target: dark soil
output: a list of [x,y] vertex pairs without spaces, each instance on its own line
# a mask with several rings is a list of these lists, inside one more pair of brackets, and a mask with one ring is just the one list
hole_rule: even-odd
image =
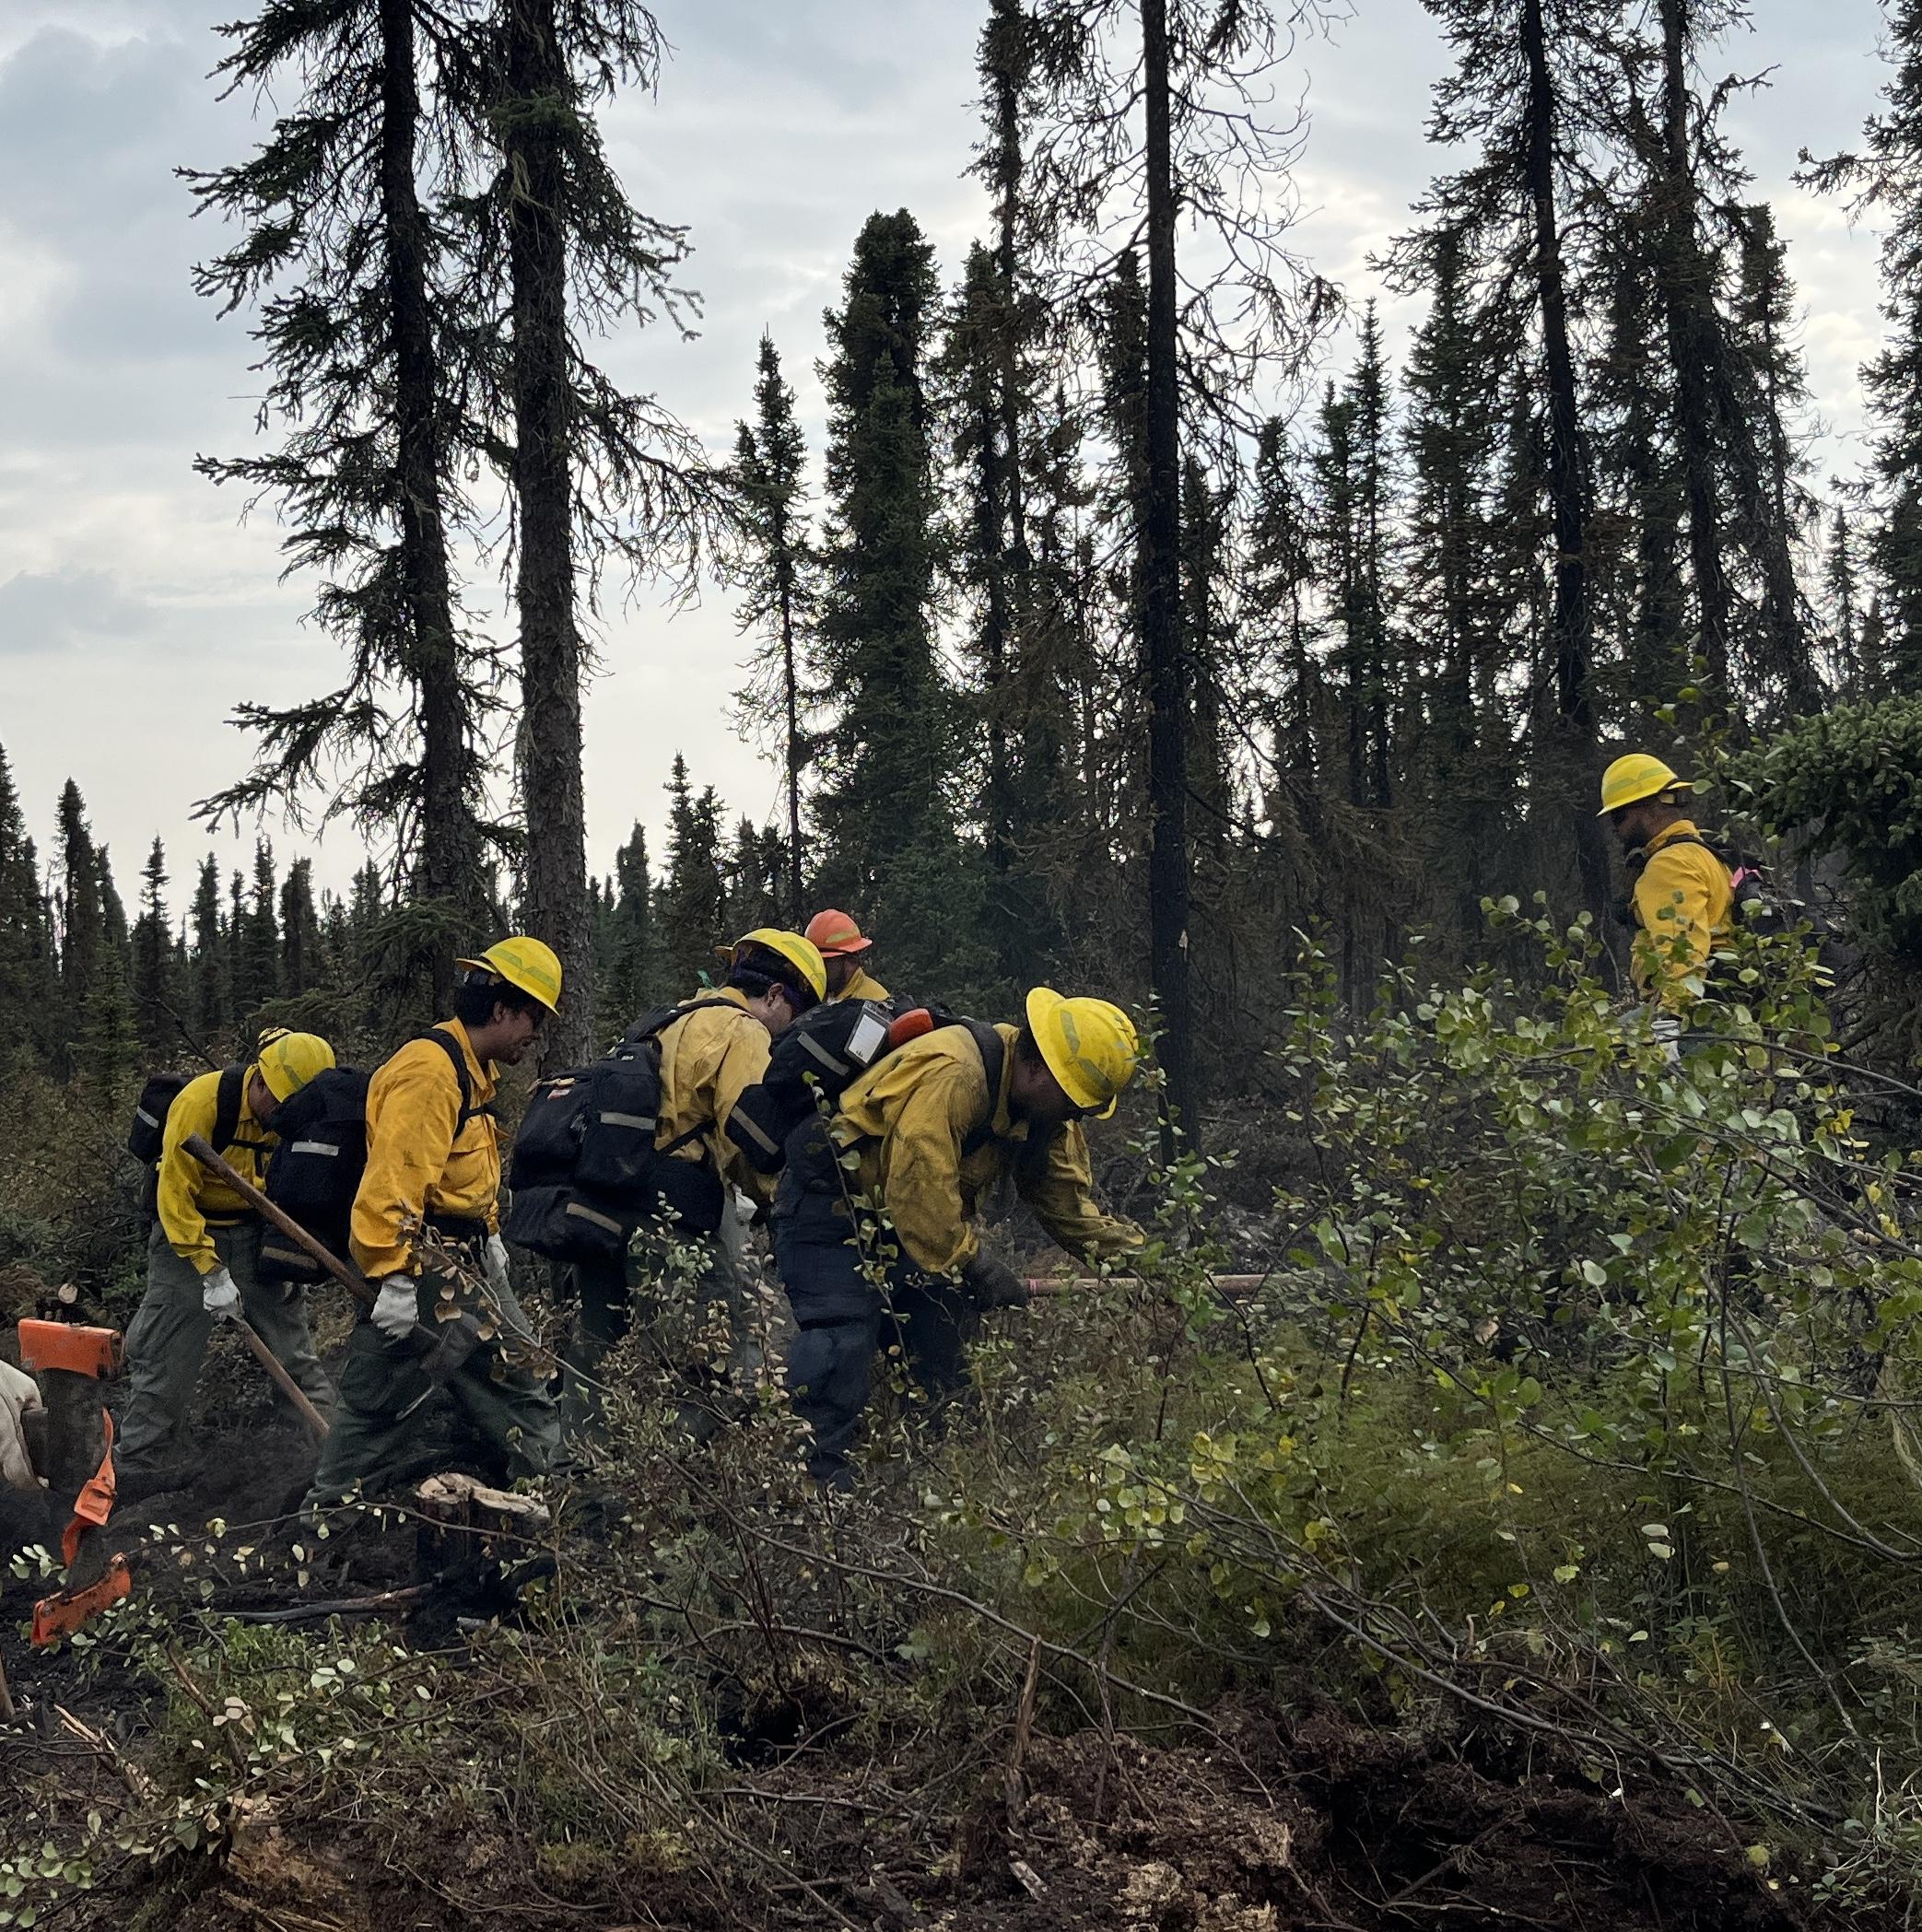
[[[817,1758],[793,1777],[761,1776],[763,1865],[732,1874],[648,1873],[622,1861],[578,1869],[493,1826],[459,1832],[423,1819],[418,1835],[379,1843],[290,1808],[243,1822],[225,1864],[194,1861],[193,1893],[170,1891],[164,1922],[187,1932],[254,1925],[310,1932],[469,1932],[478,1919],[531,1928],[846,1925],[977,1932],[1371,1932],[1415,1926],[1607,1932],[1752,1932],[1844,1923],[1810,1911],[1787,1879],[1774,1891],[1725,1828],[1660,1785],[1605,1795],[1571,1772],[1478,1766],[1474,1751],[1320,1717],[1289,1727],[1269,1715],[1226,1712],[1216,1748],[1168,1747],[1092,1732],[1033,1739],[1014,1804],[998,1777],[959,1818],[926,1818],[893,1799],[914,1786],[904,1767],[850,1766],[839,1778]],[[126,1925],[126,1902],[85,1901],[76,1923]]]

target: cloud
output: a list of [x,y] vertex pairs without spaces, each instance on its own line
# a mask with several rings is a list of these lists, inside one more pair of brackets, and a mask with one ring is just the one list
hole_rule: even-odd
[[129,598],[106,573],[92,569],[67,569],[46,573],[20,571],[0,585],[0,657],[61,651],[103,638],[125,640],[150,628],[150,614],[135,600]]

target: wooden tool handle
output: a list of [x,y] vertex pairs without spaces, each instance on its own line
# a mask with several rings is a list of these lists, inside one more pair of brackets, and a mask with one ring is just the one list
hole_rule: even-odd
[[237,1315],[229,1317],[247,1347],[283,1394],[299,1413],[318,1441],[325,1441],[330,1432],[329,1423],[261,1337],[243,1317]]
[[190,1135],[183,1143],[186,1151],[215,1173],[258,1212],[307,1252],[363,1305],[370,1307],[376,1299],[375,1291],[357,1269],[341,1260],[237,1171],[213,1147],[202,1134]]

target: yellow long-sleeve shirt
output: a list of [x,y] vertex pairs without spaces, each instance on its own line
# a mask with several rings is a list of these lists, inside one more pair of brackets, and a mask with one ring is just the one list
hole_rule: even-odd
[[661,1094],[655,1145],[663,1147],[698,1128],[701,1132],[674,1157],[707,1161],[728,1185],[737,1187],[760,1205],[771,1200],[774,1177],[757,1174],[723,1130],[741,1093],[765,1077],[773,1039],[766,1025],[746,1010],[747,996],[736,988],[724,988],[710,997],[728,1003],[702,1008],[672,1024],[661,1036]]
[[1632,949],[1631,968],[1637,987],[1645,996],[1671,1007],[1685,1004],[1698,989],[1717,943],[1728,935],[1732,921],[1733,894],[1728,868],[1704,843],[1694,825],[1684,819],[1670,825],[1648,842],[1646,861],[1633,888],[1636,928]]
[[[205,1275],[219,1264],[211,1226],[237,1224],[252,1211],[227,1184],[185,1151],[184,1142],[194,1133],[215,1141],[221,1071],[209,1071],[188,1083],[175,1097],[167,1114],[158,1176],[157,1212],[163,1234],[176,1253]],[[246,1096],[256,1067],[250,1064],[242,1077],[236,1138],[220,1151],[236,1172],[257,1187],[264,1187],[264,1166],[278,1139],[256,1120]]]
[[990,1098],[981,1056],[967,1028],[950,1025],[920,1036],[883,1060],[844,1093],[833,1130],[841,1146],[859,1148],[859,1188],[879,1195],[907,1257],[929,1273],[953,1273],[979,1253],[980,1242],[971,1224],[980,1200],[1012,1171],[1017,1191],[1055,1242],[1079,1259],[1100,1261],[1139,1247],[1143,1236],[1131,1223],[1106,1214],[1095,1201],[1087,1142],[1078,1122],[1051,1137],[1042,1158],[1028,1158],[1028,1127],[1009,1116],[1008,1090],[1018,1028],[997,1027],[1006,1046],[990,1139],[965,1154],[964,1144],[982,1122]]
[[[410,1227],[430,1214],[484,1223],[490,1231],[497,1230],[501,1166],[498,1127],[490,1115],[475,1114],[456,1130],[462,1107],[461,1087],[449,1055],[439,1042],[422,1037],[404,1046],[373,1074],[367,1100],[368,1161],[351,1214],[351,1244],[355,1260],[370,1279],[417,1270]],[[451,1019],[440,1025],[461,1045],[472,1088],[472,1107],[485,1107],[497,1093],[495,1066],[478,1061],[463,1025]]]
[[832,996],[834,1001],[885,1001],[890,997],[888,989],[864,968],[861,966],[841,991]]

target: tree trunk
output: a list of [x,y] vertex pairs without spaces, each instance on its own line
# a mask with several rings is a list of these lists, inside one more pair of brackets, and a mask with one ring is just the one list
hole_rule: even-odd
[[1685,0],[1660,0],[1664,65],[1662,140],[1663,223],[1667,259],[1660,273],[1666,332],[1676,388],[1678,440],[1682,453],[1689,521],[1691,563],[1698,609],[1701,646],[1713,703],[1729,707],[1729,593],[1721,561],[1721,533],[1716,474],[1716,435],[1710,374],[1717,346],[1707,266],[1698,244],[1694,225],[1695,192],[1691,167],[1688,90],[1685,65]]
[[578,1064],[588,1057],[594,1036],[582,761],[581,645],[576,622],[572,544],[571,401],[568,367],[565,176],[559,135],[535,104],[558,110],[568,95],[568,76],[558,46],[555,0],[509,0],[504,15],[508,100],[519,110],[509,121],[503,145],[509,179],[515,433],[513,475],[519,511],[518,602],[523,712],[520,745],[526,827],[526,922],[559,956],[566,984],[562,1010],[544,1038],[543,1071]]
[[1761,304],[1761,344],[1764,370],[1764,425],[1770,501],[1770,515],[1764,557],[1765,622],[1790,711],[1805,717],[1822,708],[1822,694],[1812,659],[1792,553],[1794,517],[1791,494],[1791,477],[1794,457],[1782,419],[1778,381],[1782,345],[1776,336],[1765,288]]
[[[415,71],[413,0],[379,0],[382,56],[381,192],[393,339],[396,470],[401,491],[400,570],[420,711],[422,789],[418,885],[423,896],[447,910],[465,943],[481,943],[486,904],[472,805],[475,769],[441,505],[438,359],[428,293],[428,238],[416,184],[415,152],[419,107]],[[444,941],[437,944],[431,968],[435,1011],[446,1012],[451,1001],[454,947]]]
[[1527,168],[1535,229],[1535,269],[1547,391],[1549,427],[1548,471],[1555,542],[1552,626],[1556,674],[1557,721],[1569,782],[1566,813],[1568,831],[1576,854],[1584,904],[1599,922],[1605,917],[1610,884],[1609,862],[1600,825],[1588,805],[1586,780],[1599,780],[1599,759],[1591,686],[1592,651],[1586,566],[1587,501],[1579,439],[1579,418],[1554,193],[1554,103],[1548,70],[1541,0],[1525,0],[1522,25],[1529,88],[1526,113]]
[[785,771],[787,793],[789,919],[792,930],[801,931],[804,920],[801,791],[802,748],[794,618],[795,584],[787,506],[784,502],[778,510],[779,560],[777,564],[785,720]]
[[1140,539],[1143,629],[1148,697],[1150,975],[1162,1028],[1159,1055],[1166,1076],[1163,1124],[1164,1151],[1172,1153],[1178,1128],[1194,1150],[1200,1145],[1189,963],[1190,869],[1187,826],[1188,674],[1179,606],[1179,444],[1175,222],[1176,202],[1171,145],[1166,0],[1142,0],[1148,231],[1146,471]]

